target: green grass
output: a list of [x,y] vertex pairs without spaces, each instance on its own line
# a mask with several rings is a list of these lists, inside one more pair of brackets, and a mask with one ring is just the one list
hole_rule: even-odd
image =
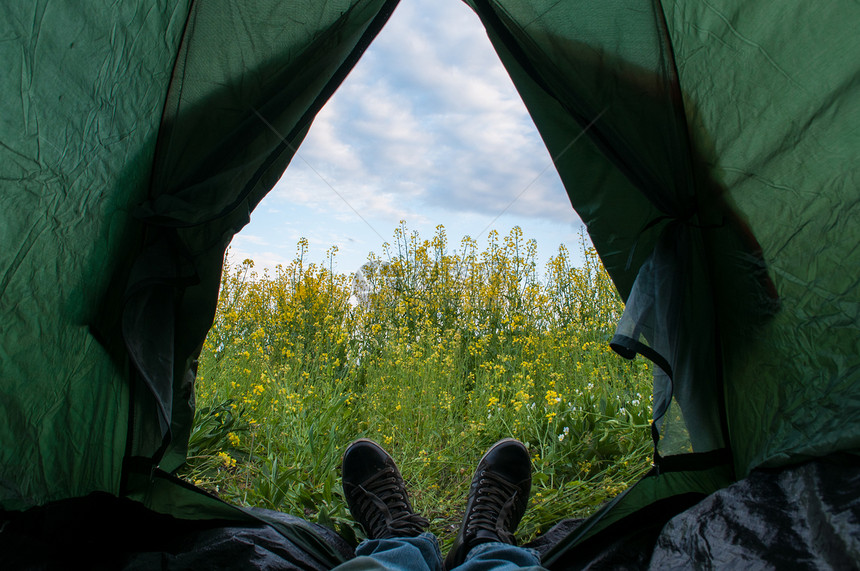
[[384,262],[372,256],[363,280],[334,274],[324,266],[303,263],[305,243],[300,243],[296,262],[272,275],[254,275],[252,262],[225,269],[218,315],[202,352],[197,386],[198,406],[184,477],[234,503],[264,507],[296,514],[331,527],[353,542],[362,538],[360,527],[352,521],[341,492],[339,466],[344,448],[357,437],[370,437],[384,446],[395,458],[409,488],[415,508],[429,518],[445,549],[457,531],[473,469],[484,451],[498,439],[514,436],[527,444],[532,456],[534,479],[531,503],[517,535],[526,541],[567,517],[583,517],[636,481],[650,466],[650,373],[643,361],[626,362],[606,346],[622,306],[594,252],[587,249],[585,267],[571,267],[564,248],[549,263],[543,278],[538,280],[533,247],[514,230],[501,244],[497,239],[482,253],[470,242],[461,243],[460,255],[448,255],[443,228],[428,242],[400,228]]

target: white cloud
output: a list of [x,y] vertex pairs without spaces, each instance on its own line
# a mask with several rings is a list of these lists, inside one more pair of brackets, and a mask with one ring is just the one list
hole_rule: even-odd
[[364,166],[354,147],[344,140],[339,128],[344,120],[339,117],[337,105],[329,105],[324,108],[313,123],[312,130],[313,136],[299,148],[299,155],[310,164],[333,165],[340,169],[351,171],[361,171]]
[[236,266],[242,263],[247,259],[251,259],[255,262],[253,271],[260,277],[267,271],[269,276],[273,276],[277,266],[286,267],[290,262],[292,258],[285,256],[281,253],[256,249],[247,249],[235,244],[235,240],[229,250],[227,256],[227,260],[231,265]]
[[[509,226],[526,219],[558,229],[579,226],[553,168],[542,174],[551,160],[508,76],[494,52],[476,15],[458,0],[414,0],[400,3],[391,20],[329,103],[322,110],[284,177],[266,200],[267,209],[280,212],[278,224],[296,223],[278,239],[287,243],[305,235],[312,243],[331,244],[362,258],[371,250],[378,251],[383,237],[388,240],[401,218],[428,237],[436,223],[466,228],[462,231],[476,233],[508,207],[502,220]],[[276,259],[277,249],[269,248],[270,259]],[[292,259],[291,251],[281,259]]]
[[243,245],[247,242],[255,246],[268,246],[269,242],[267,238],[260,236],[252,234],[242,233],[234,239],[233,244],[234,246],[238,246]]

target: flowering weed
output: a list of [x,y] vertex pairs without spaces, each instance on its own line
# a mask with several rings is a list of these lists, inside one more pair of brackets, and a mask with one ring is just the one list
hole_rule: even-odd
[[185,477],[233,502],[288,511],[330,526],[353,541],[361,538],[341,496],[338,470],[342,452],[353,439],[365,436],[379,441],[396,459],[418,508],[445,542],[451,542],[458,526],[473,468],[484,451],[499,438],[513,436],[528,444],[535,468],[533,502],[519,530],[525,540],[565,517],[582,517],[635,481],[649,466],[650,371],[643,361],[628,362],[613,354],[607,345],[623,306],[594,250],[584,246],[585,265],[572,267],[568,250],[562,246],[540,275],[536,260],[536,243],[524,239],[518,227],[502,239],[493,231],[483,252],[468,238],[451,254],[443,226],[431,240],[422,240],[402,222],[381,257],[372,253],[359,274],[346,276],[331,272],[334,249],[325,264],[305,263],[306,241],[299,241],[296,259],[287,267],[277,267],[274,276],[256,274],[252,260],[224,268],[217,316],[202,351],[197,386],[198,408]]

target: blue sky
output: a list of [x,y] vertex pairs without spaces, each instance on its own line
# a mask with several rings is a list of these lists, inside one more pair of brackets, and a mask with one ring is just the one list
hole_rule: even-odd
[[383,242],[390,241],[400,220],[428,240],[439,223],[446,227],[450,250],[456,250],[463,235],[473,236],[483,248],[491,228],[505,236],[513,226],[521,226],[525,237],[538,240],[540,269],[562,242],[578,258],[581,223],[570,204],[550,158],[520,98],[492,48],[477,16],[459,0],[403,0],[375,41],[329,103],[324,107],[282,179],[252,214],[251,223],[232,241],[231,259],[253,258],[258,269],[287,263],[295,257],[297,241],[302,237],[309,239],[309,261],[322,262],[328,249],[337,245],[336,270],[345,273],[357,271],[372,250],[381,255]]

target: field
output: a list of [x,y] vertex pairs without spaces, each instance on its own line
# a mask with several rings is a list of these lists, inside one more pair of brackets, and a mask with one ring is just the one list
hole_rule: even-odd
[[430,519],[445,548],[457,531],[473,469],[484,451],[497,439],[512,436],[524,441],[531,451],[534,473],[532,500],[517,536],[526,541],[562,518],[583,517],[633,483],[651,465],[649,429],[651,374],[644,360],[624,361],[607,347],[623,305],[594,251],[582,245],[586,263],[574,268],[564,246],[539,272],[535,245],[514,228],[506,238],[491,233],[486,249],[467,239],[452,253],[441,225],[432,239],[424,240],[401,224],[380,255],[372,254],[359,276],[332,273],[334,250],[322,264],[305,261],[307,243],[300,240],[295,261],[271,275],[255,273],[253,261],[225,267],[217,316],[201,354],[197,387],[197,411],[187,465],[181,475],[230,502],[290,512],[334,528],[350,541],[361,540],[361,529],[351,519],[341,494],[339,469],[342,452],[353,439],[366,436],[379,442],[395,457],[410,490],[415,508]]

